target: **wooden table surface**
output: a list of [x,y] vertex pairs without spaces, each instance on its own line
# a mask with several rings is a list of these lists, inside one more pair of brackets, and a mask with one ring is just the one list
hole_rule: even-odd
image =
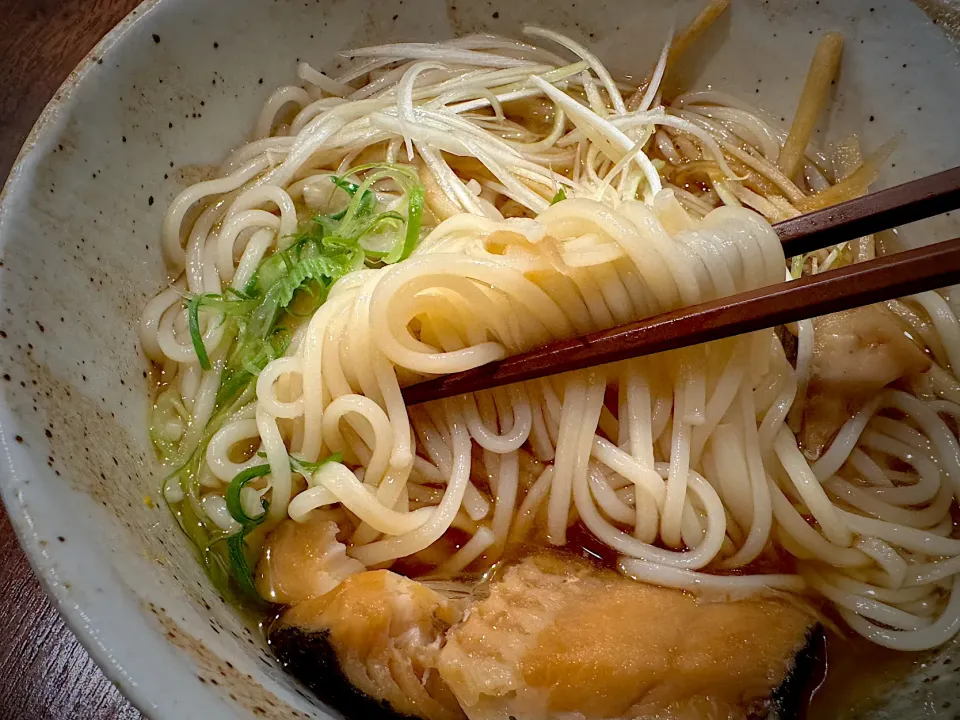
[[[4,510],[0,509],[0,720],[138,719],[142,717],[103,675],[47,600],[20,547]],[[69,72],[110,28],[138,4],[138,0],[0,0],[0,178],[5,178],[24,140],[43,107]]]

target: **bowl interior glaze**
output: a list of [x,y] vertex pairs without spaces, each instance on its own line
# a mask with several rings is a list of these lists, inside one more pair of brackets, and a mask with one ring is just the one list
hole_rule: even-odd
[[[341,49],[372,42],[436,39],[479,30],[516,35],[524,23],[542,24],[582,39],[619,74],[641,74],[652,64],[673,18],[682,24],[694,14],[702,1],[600,0],[589,2],[422,0],[154,0],[139,7],[94,50],[56,94],[31,135],[0,197],[0,354],[6,379],[1,385],[2,496],[30,559],[62,613],[105,671],[150,718],[336,717],[309,697],[275,665],[258,634],[219,600],[159,496],[161,470],[148,444],[146,364],[136,339],[139,311],[167,280],[159,251],[159,230],[165,207],[187,184],[197,181],[249,135],[260,107],[275,87],[294,81],[297,60],[335,71]],[[818,139],[823,144],[858,131],[869,149],[897,136],[900,142],[881,180],[886,185],[960,164],[954,119],[960,115],[960,56],[951,38],[957,17],[950,4],[904,0],[782,3],[739,0],[683,64],[681,76],[693,87],[715,86],[756,102],[778,118],[790,117],[819,33],[839,29],[847,39],[842,77]],[[883,690],[869,717],[951,717],[956,685],[946,667],[960,652],[953,644],[901,683]],[[956,215],[909,227],[901,236],[910,244],[959,235]]]

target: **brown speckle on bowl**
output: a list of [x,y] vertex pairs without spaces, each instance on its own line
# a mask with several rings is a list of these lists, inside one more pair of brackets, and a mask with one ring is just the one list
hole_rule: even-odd
[[241,671],[231,662],[221,660],[203,643],[184,631],[180,626],[165,610],[151,603],[146,606],[159,623],[166,637],[179,649],[187,654],[195,664],[198,682],[217,687],[223,695],[254,714],[272,720],[286,720],[310,717],[292,707],[262,687],[248,674]]

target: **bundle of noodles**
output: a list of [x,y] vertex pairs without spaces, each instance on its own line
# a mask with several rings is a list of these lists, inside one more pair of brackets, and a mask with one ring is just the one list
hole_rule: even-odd
[[[360,63],[334,80],[302,63],[300,85],[277,90],[264,108],[255,139],[229,156],[218,177],[186,189],[172,204],[164,223],[164,249],[177,278],[143,312],[142,345],[162,372],[150,432],[172,471],[163,492],[218,583],[235,594],[287,603],[330,602],[339,585],[378,567],[439,578],[486,571],[524,542],[562,546],[585,530],[613,557],[622,576],[667,588],[739,598],[760,592],[798,594],[828,602],[855,632],[893,649],[924,649],[942,644],[960,629],[960,547],[951,518],[960,484],[960,449],[953,424],[960,415],[960,327],[946,302],[936,292],[790,327],[796,346],[789,359],[773,330],[407,409],[400,388],[426,378],[471,368],[538,345],[873,256],[871,238],[786,262],[770,222],[867,191],[881,157],[863,161],[856,140],[846,140],[832,161],[809,141],[838,63],[841,41],[830,35],[820,44],[793,128],[781,131],[759,111],[716,91],[682,94],[666,105],[660,95],[668,65],[725,5],[718,1],[664,49],[646,84],[637,90],[616,82],[592,52],[566,37],[533,27],[525,31],[576,56],[571,60],[526,43],[480,34],[434,44],[403,43],[351,50]],[[290,544],[303,550],[306,581],[282,582],[277,574]]]

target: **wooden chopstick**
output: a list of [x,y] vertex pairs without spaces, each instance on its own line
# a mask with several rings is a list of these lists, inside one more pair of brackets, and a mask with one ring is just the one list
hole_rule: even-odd
[[[877,302],[960,282],[960,238],[946,242],[897,254],[685,308],[585,336],[562,341],[468,371],[434,379],[405,388],[402,393],[408,405],[684,347]],[[960,166],[773,225],[788,258],[960,208]]]
[[960,208],[960,166],[883,190],[772,225],[781,240],[786,258],[844,242]]
[[511,357],[467,371],[437,378],[404,388],[404,401],[410,405],[627,359],[685,347],[942,287],[960,282],[960,238],[936,244],[895,254],[661,314],[647,319],[584,336],[556,342],[539,349]]

